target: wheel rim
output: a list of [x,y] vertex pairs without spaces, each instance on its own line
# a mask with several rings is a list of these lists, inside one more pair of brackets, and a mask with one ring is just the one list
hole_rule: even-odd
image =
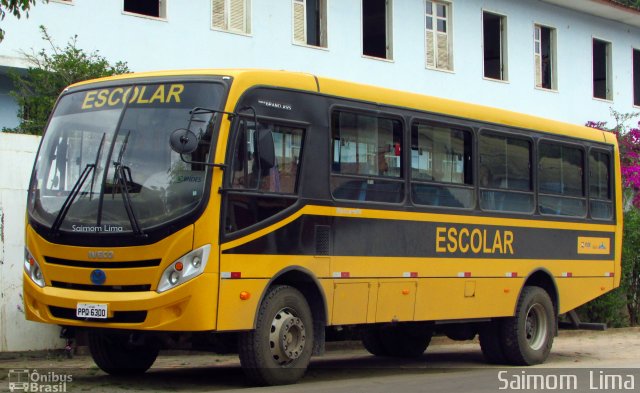
[[526,339],[531,349],[538,350],[543,347],[546,341],[548,332],[548,326],[547,315],[544,308],[541,304],[537,303],[529,308],[527,312],[525,329]]
[[291,308],[283,308],[275,315],[271,325],[270,335],[269,336],[271,353],[274,361],[281,365],[289,364],[302,355],[305,346],[306,338],[306,330],[302,321]]

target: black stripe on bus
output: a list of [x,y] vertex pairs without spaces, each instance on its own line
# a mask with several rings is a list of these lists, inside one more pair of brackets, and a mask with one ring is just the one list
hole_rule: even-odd
[[[316,244],[317,227],[329,230],[329,245],[323,255],[340,256],[460,258],[525,259],[552,260],[613,260],[615,253],[614,232],[561,229],[462,224],[446,222],[431,222],[353,217],[343,217],[304,215],[284,226],[253,240],[230,249],[224,250],[222,254],[313,255],[318,255]],[[604,254],[578,254],[578,237],[588,237],[594,239],[608,239],[608,252]],[[458,242],[457,247],[449,239],[449,228],[453,228]],[[459,245],[461,231],[463,245]]]

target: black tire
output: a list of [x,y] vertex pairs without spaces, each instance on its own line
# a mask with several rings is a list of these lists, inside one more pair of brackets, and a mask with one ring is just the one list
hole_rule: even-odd
[[501,326],[502,348],[507,361],[514,365],[531,365],[543,363],[549,355],[554,339],[556,323],[556,316],[553,304],[547,292],[542,288],[534,286],[523,287],[516,310],[515,316],[504,319]]
[[403,325],[375,325],[367,328],[362,338],[364,347],[372,354],[378,356],[386,356],[406,358],[418,357],[422,355],[430,343],[432,335],[432,330],[420,324],[405,324]]
[[506,364],[507,361],[502,348],[501,327],[502,319],[496,319],[481,327],[479,331],[479,339],[480,345],[485,361],[490,364]]
[[239,355],[242,368],[251,383],[257,385],[281,385],[295,383],[304,375],[308,366],[312,352],[314,335],[312,314],[308,304],[303,295],[295,288],[288,286],[276,286],[269,288],[259,308],[255,330],[244,332],[239,335]]
[[159,353],[159,346],[154,342],[148,340],[143,343],[137,344],[130,343],[130,334],[125,334],[100,330],[90,330],[88,336],[89,350],[96,365],[106,373],[117,376],[142,374],[148,370],[154,363]]
[[367,351],[373,355],[378,356],[389,356],[389,352],[388,352],[383,344],[380,333],[380,325],[371,325],[365,327],[362,332],[362,343],[364,347]]

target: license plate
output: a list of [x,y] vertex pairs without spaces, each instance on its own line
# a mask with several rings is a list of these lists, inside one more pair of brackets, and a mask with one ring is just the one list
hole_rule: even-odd
[[76,316],[79,318],[88,318],[107,319],[107,311],[108,309],[107,304],[83,303],[78,303],[76,309]]

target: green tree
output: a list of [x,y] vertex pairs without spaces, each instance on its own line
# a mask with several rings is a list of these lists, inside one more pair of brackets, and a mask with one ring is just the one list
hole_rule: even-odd
[[[4,19],[7,12],[13,15],[17,18],[20,18],[23,13],[28,17],[28,12],[31,7],[35,5],[37,0],[0,0],[0,21]],[[4,37],[4,30],[0,29],[0,43]],[[48,0],[41,0],[44,2],[48,2]]]
[[44,49],[36,53],[21,53],[32,66],[22,75],[14,72],[10,75],[15,88],[10,93],[16,100],[20,108],[18,112],[20,123],[15,129],[2,129],[6,132],[10,132],[41,135],[58,96],[64,88],[71,84],[84,80],[108,76],[129,72],[127,64],[119,61],[112,65],[103,57],[96,52],[88,54],[77,46],[77,36],[72,37],[64,48],[57,47],[53,40],[44,27],[40,26],[43,38],[50,46],[50,52]]
[[624,231],[622,251],[622,270],[621,287],[625,289],[627,310],[629,315],[629,321],[631,326],[635,326],[639,324],[640,320],[640,210],[636,209],[632,209],[625,213],[624,222]]
[[635,8],[640,9],[640,0],[614,0],[617,2],[624,5]]
[[618,140],[621,158],[620,162],[621,168],[624,202],[624,222],[622,252],[622,269],[620,286],[614,290],[582,306],[578,310],[579,315],[585,320],[593,322],[605,322],[611,326],[639,325],[640,317],[640,123],[635,127],[628,127],[626,123],[638,117],[640,113],[620,113],[611,109],[612,115],[616,123],[614,127],[609,129],[605,122],[587,122],[588,126],[611,132],[615,134]]

